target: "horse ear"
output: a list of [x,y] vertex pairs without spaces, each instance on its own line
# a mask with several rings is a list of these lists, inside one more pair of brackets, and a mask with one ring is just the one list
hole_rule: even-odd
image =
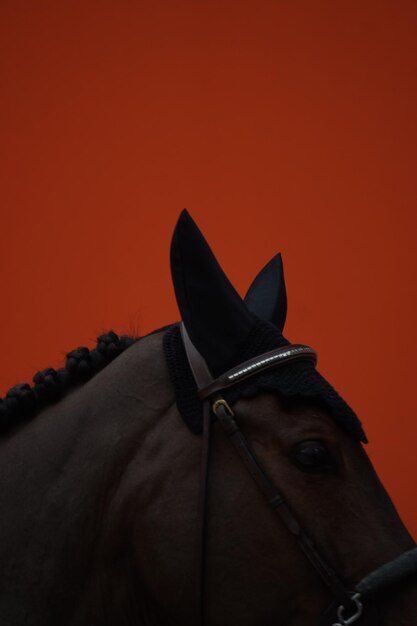
[[246,339],[255,322],[255,318],[246,306],[224,273],[203,236],[188,212],[184,210],[181,214],[174,231],[171,247],[171,270],[176,297],[181,316],[191,341],[205,359],[213,374],[222,373],[233,364],[233,359]]
[[247,293],[244,299],[247,308],[262,319],[272,322],[282,333],[285,323],[287,311],[287,301],[282,259],[281,254],[277,254],[271,259],[259,273],[251,284]]

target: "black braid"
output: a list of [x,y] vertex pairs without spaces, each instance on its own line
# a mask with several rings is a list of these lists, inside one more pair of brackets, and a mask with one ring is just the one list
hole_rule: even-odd
[[65,367],[57,370],[50,368],[37,372],[33,378],[34,386],[32,387],[28,384],[19,384],[11,388],[3,399],[0,399],[0,433],[6,433],[23,422],[33,417],[44,407],[61,399],[72,387],[86,382],[118,356],[138,339],[130,336],[119,336],[111,331],[98,337],[96,348],[90,351],[87,347],[80,347],[68,353]]

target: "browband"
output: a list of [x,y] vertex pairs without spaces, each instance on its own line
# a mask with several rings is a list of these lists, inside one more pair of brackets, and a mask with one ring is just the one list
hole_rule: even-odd
[[[214,380],[207,365],[192,343],[185,327],[181,322],[181,332],[187,355],[198,355],[197,359],[193,358],[188,360],[198,387],[198,396],[202,400],[221,390],[232,386],[262,371],[296,361],[310,361],[315,365],[317,362],[317,354],[315,350],[308,346],[301,344],[293,344],[277,348],[250,359],[229,370]],[[198,362],[198,370],[196,365]]]

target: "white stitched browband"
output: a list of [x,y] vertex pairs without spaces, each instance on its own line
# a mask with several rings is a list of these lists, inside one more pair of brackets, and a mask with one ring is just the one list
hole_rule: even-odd
[[300,355],[310,356],[315,362],[317,357],[316,352],[310,347],[302,345],[298,345],[284,350],[283,352],[278,352],[266,358],[263,358],[237,371],[227,375],[227,379],[231,381],[247,375],[249,373],[259,369],[263,369],[264,366],[271,364],[275,361],[284,360],[296,355]]
[[300,344],[287,345],[262,354],[243,363],[229,370],[216,379],[207,384],[199,384],[198,396],[203,399],[220,390],[234,385],[238,383],[242,380],[257,374],[259,372],[291,362],[300,361],[310,361],[315,365],[317,361],[317,352],[308,346]]

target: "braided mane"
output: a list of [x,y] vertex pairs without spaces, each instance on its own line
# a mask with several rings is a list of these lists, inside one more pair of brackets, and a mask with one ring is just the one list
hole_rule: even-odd
[[120,336],[111,331],[98,337],[96,346],[92,351],[85,347],[79,347],[67,353],[65,367],[57,370],[50,368],[37,372],[33,377],[33,387],[26,383],[16,385],[9,389],[5,397],[0,400],[0,434],[6,433],[33,417],[48,405],[58,401],[62,398],[74,387],[87,381],[105,367],[125,350],[139,339],[134,337],[124,335]]

